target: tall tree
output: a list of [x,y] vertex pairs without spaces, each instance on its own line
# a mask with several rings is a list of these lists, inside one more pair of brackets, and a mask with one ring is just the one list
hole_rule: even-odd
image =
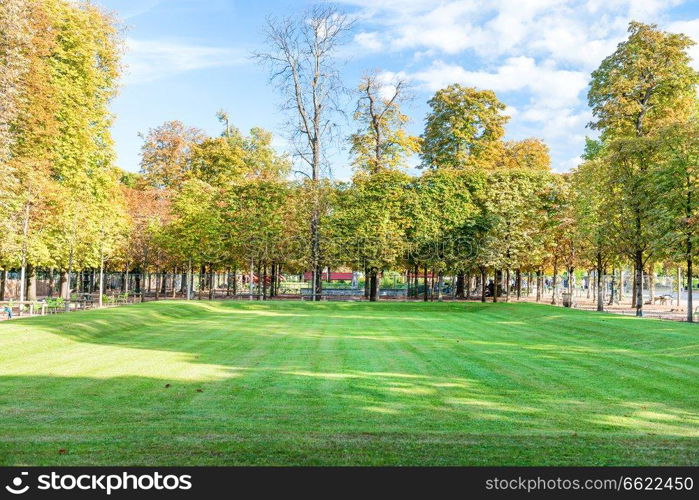
[[350,136],[351,152],[354,157],[353,162],[356,167],[371,173],[404,166],[406,158],[419,150],[419,139],[409,135],[405,128],[409,119],[399,108],[409,98],[406,81],[402,79],[387,80],[377,73],[373,72],[362,77],[357,93],[358,100],[354,118],[360,129]]
[[664,159],[654,174],[660,188],[662,205],[660,209],[664,211],[665,228],[663,242],[671,248],[670,256],[681,258],[685,262],[688,281],[687,306],[687,321],[694,321],[692,281],[694,261],[696,257],[697,239],[699,232],[699,112],[689,120],[676,123],[665,128],[659,136]]
[[292,116],[290,128],[293,132],[291,138],[295,145],[297,156],[309,166],[313,200],[310,217],[310,261],[313,278],[314,300],[319,300],[322,287],[321,276],[322,266],[320,235],[320,216],[319,183],[326,144],[336,125],[335,118],[341,106],[337,100],[342,88],[337,63],[337,53],[351,28],[351,23],[348,17],[329,6],[319,6],[299,16],[280,19],[268,18],[266,31],[268,51],[255,54],[258,59],[269,65],[272,79],[286,99],[283,108]]
[[[28,70],[28,52],[33,34],[33,28],[30,22],[30,0],[4,0],[0,5],[0,168],[4,167],[9,157],[9,150],[12,140],[11,126],[18,114],[23,87],[23,78]],[[8,173],[0,171],[0,175]]]
[[504,116],[505,105],[497,97],[493,91],[476,89],[455,84],[437,92],[428,103],[431,109],[426,120],[425,131],[423,135],[422,154],[423,168],[463,168],[468,165],[481,166],[492,164],[501,145],[501,140],[504,134],[504,127],[510,117]]
[[589,125],[603,131],[603,139],[617,144],[609,144],[613,162],[621,176],[616,185],[620,187],[631,219],[628,251],[633,257],[636,287],[634,293],[637,316],[643,316],[643,269],[653,250],[653,243],[658,241],[658,221],[654,220],[651,200],[656,196],[650,167],[658,158],[653,142],[649,140],[662,126],[687,115],[693,110],[692,102],[696,95],[695,86],[698,81],[697,72],[692,69],[687,49],[694,43],[685,35],[663,32],[654,25],[632,22],[629,26],[629,38],[617,46],[616,51],[602,62],[599,68],[593,72],[588,98],[595,120]]
[[[188,171],[191,167],[191,157],[194,148],[205,140],[205,136],[201,130],[185,126],[181,121],[170,121],[150,130],[145,135],[141,135],[144,141],[141,150],[141,170],[148,182],[156,188],[177,187],[186,180]],[[214,143],[202,146],[202,148],[213,149],[218,144]]]

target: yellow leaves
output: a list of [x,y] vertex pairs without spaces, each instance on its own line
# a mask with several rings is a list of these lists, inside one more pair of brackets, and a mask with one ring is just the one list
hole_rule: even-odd
[[429,102],[432,111],[428,116],[423,139],[422,150],[423,166],[430,168],[462,168],[467,165],[480,166],[492,163],[494,147],[498,145],[505,132],[504,127],[510,117],[503,114],[505,106],[492,91],[472,88],[455,84],[437,92]]
[[525,169],[545,171],[550,171],[551,163],[548,146],[541,140],[533,138],[530,138],[519,141],[509,141],[504,144],[503,153],[503,162],[502,166],[506,168]]
[[695,86],[699,81],[699,75],[691,66],[687,50],[695,43],[685,35],[668,33],[660,30],[654,25],[632,22],[629,26],[629,38],[617,47],[616,51],[602,62],[599,68],[592,73],[591,87],[588,98],[596,120],[590,125],[613,135],[645,135],[667,123],[668,114],[686,113],[692,110],[682,103],[689,97],[695,97]]
[[419,139],[411,136],[406,132],[405,127],[409,120],[400,110],[401,103],[406,100],[405,82],[400,80],[390,83],[386,83],[374,73],[363,77],[359,87],[358,103],[354,118],[359,124],[359,130],[350,137],[351,152],[354,157],[353,163],[357,169],[373,173],[388,169],[404,168],[407,158],[418,151],[420,144]]

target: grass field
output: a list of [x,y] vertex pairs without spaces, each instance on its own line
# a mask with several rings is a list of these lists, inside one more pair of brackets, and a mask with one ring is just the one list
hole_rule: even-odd
[[0,463],[6,465],[125,465],[270,464],[337,465],[359,464],[430,465],[590,465],[699,464],[699,326],[577,311],[532,304],[426,303],[174,302],[170,301],[0,323]]

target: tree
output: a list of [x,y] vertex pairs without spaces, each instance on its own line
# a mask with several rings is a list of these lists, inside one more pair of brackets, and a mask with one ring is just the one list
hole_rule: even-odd
[[437,92],[428,103],[431,109],[426,121],[425,131],[422,138],[422,166],[428,168],[462,168],[467,165],[480,166],[492,164],[501,145],[501,139],[504,134],[504,127],[509,118],[503,114],[506,106],[496,98],[495,93],[489,90],[480,90],[455,84]]
[[225,137],[217,137],[215,138],[206,138],[192,147],[189,158],[187,162],[191,165],[188,173],[182,177],[190,177],[202,180],[213,186],[223,186],[245,175],[248,169],[245,163],[245,152],[242,137],[231,138]]
[[[13,140],[13,135],[11,127],[19,113],[20,101],[23,91],[23,79],[28,69],[28,52],[33,34],[33,28],[30,22],[30,18],[27,14],[30,10],[30,0],[4,0],[0,6],[0,154],[0,169],[4,168],[9,157],[10,153],[9,149]],[[0,170],[0,174],[4,178],[9,173],[5,170]]]
[[[195,128],[187,127],[180,121],[170,121],[150,130],[145,135],[141,135],[144,141],[141,150],[141,171],[151,185],[158,188],[177,187],[186,180],[191,161],[192,152],[195,147],[204,141],[205,136],[201,130]],[[202,146],[205,150],[215,148],[219,143],[215,143]],[[197,151],[201,154],[207,154],[201,151]]]
[[224,248],[221,233],[222,228],[221,213],[216,204],[217,190],[203,181],[196,179],[185,180],[174,195],[171,204],[171,212],[174,216],[161,230],[158,240],[164,243],[171,254],[177,257],[179,261],[184,263],[187,270],[186,285],[186,300],[192,299],[193,285],[193,265],[203,266],[218,262],[224,258]]
[[609,178],[610,170],[607,165],[602,143],[587,139],[586,151],[583,157],[585,161],[574,170],[572,178],[573,207],[575,211],[576,227],[576,238],[582,257],[592,264],[596,271],[596,281],[595,287],[596,293],[597,311],[604,311],[603,297],[605,268],[614,259],[616,251],[616,237],[620,230],[619,216],[621,212],[615,204],[619,193]]
[[[0,107],[3,111],[1,129],[11,135],[11,141],[2,140],[3,155],[0,164],[10,166],[16,210],[10,214],[10,234],[15,233],[20,257],[20,299],[33,296],[33,272],[37,265],[47,265],[64,260],[60,256],[73,253],[79,243],[85,245],[84,260],[90,260],[90,235],[94,236],[95,217],[87,213],[95,196],[104,191],[108,181],[113,152],[109,128],[112,120],[109,104],[115,92],[119,68],[120,37],[116,21],[89,3],[76,4],[62,0],[45,0],[41,2],[13,2],[2,5],[2,20],[11,32],[3,32],[2,50],[8,66],[2,77],[4,95]],[[16,23],[17,8],[22,8],[20,25]],[[42,227],[46,220],[55,220],[53,227]],[[24,65],[20,72],[16,66],[21,58]],[[51,262],[47,262],[47,253],[53,249]],[[54,194],[63,194],[67,199],[57,199]],[[29,271],[30,287],[24,280]],[[51,214],[41,213],[51,207]],[[84,207],[76,207],[79,200]],[[61,249],[61,242],[69,246]]]
[[663,241],[671,248],[670,255],[684,259],[688,279],[687,312],[687,321],[694,322],[692,288],[693,264],[695,257],[699,224],[699,114],[695,114],[689,121],[675,123],[668,126],[659,134],[662,151],[665,160],[659,164],[655,177],[660,187],[662,206],[666,213],[664,214],[665,228]]
[[539,139],[533,138],[529,138],[519,141],[506,141],[502,150],[502,162],[499,168],[514,169],[523,169],[543,171],[550,171],[551,163],[548,146],[544,142]]
[[360,171],[355,174],[351,188],[343,191],[338,204],[333,213],[332,225],[342,232],[341,238],[343,243],[340,248],[345,249],[345,260],[356,268],[364,270],[366,278],[369,282],[369,301],[378,301],[378,281],[383,271],[396,267],[406,251],[406,231],[410,222],[405,207],[407,192],[405,188],[411,178],[403,172],[389,169],[372,173]]
[[644,266],[653,250],[653,243],[658,241],[659,223],[653,217],[654,184],[649,167],[658,159],[655,143],[649,139],[664,125],[687,116],[693,108],[692,103],[695,98],[695,85],[699,81],[697,72],[692,69],[687,49],[694,43],[685,35],[662,32],[654,25],[632,22],[629,26],[629,38],[619,44],[615,52],[604,60],[598,69],[593,72],[588,98],[595,120],[589,125],[602,131],[604,140],[610,142],[611,162],[621,177],[615,181],[630,212],[629,217],[632,223],[626,240],[634,262],[636,287],[634,293],[637,317],[643,315],[642,283]]
[[320,205],[318,185],[326,142],[335,128],[334,117],[341,108],[337,100],[342,90],[337,63],[337,53],[351,27],[348,17],[327,6],[316,7],[296,18],[273,19],[268,17],[266,30],[268,51],[257,53],[256,57],[270,67],[272,78],[286,99],[283,108],[292,115],[290,127],[292,131],[291,139],[295,144],[297,156],[310,167],[310,178],[313,186],[310,229],[311,249],[310,260],[313,278],[314,300],[319,300],[322,286],[321,278],[320,231]]
[[363,76],[358,89],[358,100],[354,118],[359,125],[359,130],[350,137],[351,151],[355,167],[374,173],[403,166],[407,157],[419,150],[419,139],[409,135],[405,129],[409,118],[400,111],[400,106],[408,98],[405,80],[399,78],[394,81],[386,81],[375,72]]

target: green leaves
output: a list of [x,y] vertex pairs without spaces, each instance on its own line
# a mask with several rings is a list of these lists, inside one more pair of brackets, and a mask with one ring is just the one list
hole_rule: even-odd
[[654,25],[632,22],[629,26],[629,38],[618,46],[616,51],[602,62],[599,68],[593,72],[588,98],[595,120],[590,124],[594,128],[603,130],[606,135],[615,136],[633,134],[639,136],[645,135],[662,126],[691,112],[691,100],[696,97],[695,86],[699,81],[699,75],[691,66],[687,50],[695,43],[685,35],[662,32]]
[[504,126],[510,118],[503,114],[506,106],[498,100],[494,92],[489,90],[479,90],[455,84],[437,92],[428,103],[432,112],[427,116],[422,148],[423,168],[463,168],[468,165],[473,166],[484,166],[493,162],[497,149],[504,134]]

